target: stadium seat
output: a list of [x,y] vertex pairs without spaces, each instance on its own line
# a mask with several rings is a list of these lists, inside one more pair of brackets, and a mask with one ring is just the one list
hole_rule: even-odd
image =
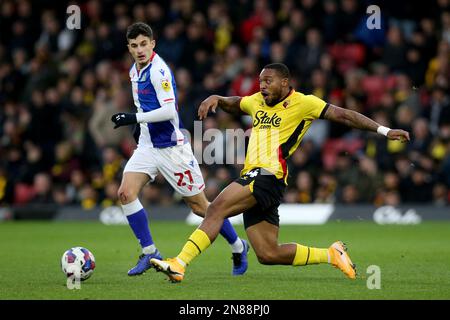
[[364,76],[362,80],[362,86],[364,90],[368,97],[367,101],[367,105],[370,109],[380,103],[383,93],[394,88],[396,80],[394,76],[390,76],[386,78],[375,75],[371,75],[367,76]]
[[23,183],[19,183],[15,185],[14,196],[14,200],[15,204],[25,204],[29,202],[33,197],[35,193],[33,187]]
[[333,170],[335,166],[337,156],[341,151],[345,151],[349,153],[349,154],[353,154],[364,146],[364,141],[361,139],[346,139],[341,138],[337,139],[330,139],[326,141],[323,148],[322,157],[322,161],[324,165],[325,170]]
[[332,58],[336,61],[336,65],[338,70],[341,74],[345,74],[349,70],[355,67],[363,65],[366,55],[366,51],[364,46],[360,44],[354,43],[346,44],[338,43],[332,45],[328,48]]

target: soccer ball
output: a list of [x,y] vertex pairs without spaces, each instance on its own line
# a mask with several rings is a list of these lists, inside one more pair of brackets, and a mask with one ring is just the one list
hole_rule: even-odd
[[83,247],[74,247],[66,251],[65,251],[61,259],[61,267],[64,274],[68,277],[74,276],[74,278],[83,281],[88,279],[93,274],[95,267],[95,258],[93,254],[87,249]]

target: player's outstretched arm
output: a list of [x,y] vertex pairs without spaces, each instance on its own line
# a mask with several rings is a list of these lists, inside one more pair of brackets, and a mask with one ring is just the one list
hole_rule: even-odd
[[234,114],[238,115],[243,113],[240,108],[240,103],[241,97],[237,96],[226,97],[215,95],[211,95],[200,104],[198,111],[198,115],[200,120],[206,118],[209,111],[215,112],[215,111],[218,106],[225,111]]
[[376,122],[369,118],[355,111],[342,108],[329,104],[328,108],[325,113],[324,118],[326,119],[344,124],[353,128],[370,131],[377,132],[384,135],[388,138],[392,140],[399,140],[403,142],[410,141],[409,132],[399,129],[392,129],[382,126]]

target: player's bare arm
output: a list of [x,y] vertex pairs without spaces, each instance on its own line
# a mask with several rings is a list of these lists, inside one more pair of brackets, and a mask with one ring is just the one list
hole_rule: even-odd
[[370,131],[377,132],[383,134],[388,138],[392,140],[399,140],[403,142],[410,141],[409,132],[399,129],[393,129],[387,128],[382,126],[376,122],[360,113],[333,105],[329,104],[328,108],[324,116],[325,119],[341,123],[353,128]]
[[237,96],[226,97],[215,95],[211,95],[200,104],[198,111],[198,115],[200,120],[206,118],[209,111],[215,112],[216,108],[219,107],[223,110],[229,113],[237,115],[242,114],[240,107],[240,103],[241,97]]

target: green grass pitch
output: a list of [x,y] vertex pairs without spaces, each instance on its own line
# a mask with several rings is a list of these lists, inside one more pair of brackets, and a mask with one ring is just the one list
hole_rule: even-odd
[[[258,263],[253,250],[249,254],[249,268],[246,275],[238,277],[231,276],[231,255],[229,247],[221,237],[188,268],[184,282],[177,284],[168,283],[163,275],[152,270],[140,277],[128,277],[126,272],[135,263],[139,253],[138,245],[128,226],[107,226],[94,222],[0,222],[0,299],[123,299],[194,300],[201,299],[238,300],[363,299],[450,299],[450,223],[424,223],[414,226],[381,226],[367,222],[350,222],[334,222],[319,226],[280,226],[280,242],[296,242],[317,247],[326,247],[334,241],[340,239],[347,243],[351,257],[358,267],[359,278],[353,281],[346,279],[341,272],[327,265],[316,265],[304,267],[280,266],[265,266]],[[97,266],[92,277],[81,284],[81,290],[69,290],[66,286],[66,280],[60,268],[60,259],[63,252],[72,246],[84,246],[90,249],[95,256]],[[159,222],[151,222],[153,237],[160,251],[167,257],[176,255],[194,228],[181,222]],[[369,265],[378,265],[381,271],[381,289],[367,289],[367,281],[370,276],[366,271]],[[236,226],[240,235],[245,236],[242,226]]]

